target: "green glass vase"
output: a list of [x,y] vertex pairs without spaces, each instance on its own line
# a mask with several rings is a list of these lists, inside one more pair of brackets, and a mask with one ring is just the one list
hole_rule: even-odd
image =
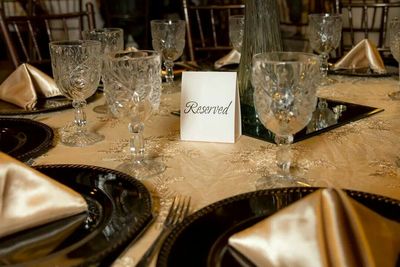
[[269,139],[270,133],[266,131],[262,124],[258,121],[253,101],[253,94],[254,90],[251,83],[251,67],[253,55],[264,52],[278,51],[282,51],[283,47],[280,30],[280,25],[278,5],[277,0],[245,0],[245,28],[241,53],[241,57],[238,76],[238,84],[240,96],[242,125],[242,130],[244,134],[251,135],[268,135],[264,137]]

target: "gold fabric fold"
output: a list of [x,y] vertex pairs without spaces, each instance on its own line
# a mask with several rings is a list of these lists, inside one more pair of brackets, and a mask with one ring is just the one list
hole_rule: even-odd
[[88,208],[85,199],[79,194],[68,187],[52,179],[5,154],[0,151],[0,238],[27,229],[64,218],[87,211]]
[[355,266],[394,266],[400,253],[400,224],[385,218],[357,202],[341,190],[331,189],[321,189],[309,195],[256,224],[240,232],[233,235],[229,238],[229,245],[235,249],[257,266]]
[[233,64],[239,64],[241,55],[237,50],[233,49],[228,54],[223,57],[219,59],[214,63],[214,67],[215,69],[219,69],[225,66]]
[[338,62],[333,65],[333,70],[345,69],[354,70],[361,69],[372,70],[373,72],[382,74],[386,72],[385,66],[383,61],[376,47],[372,42],[367,39],[363,39],[342,58]]
[[21,65],[12,73],[6,78],[0,86],[0,99],[4,101],[9,102],[27,110],[32,110],[36,105],[38,98],[47,98],[62,95],[52,78],[43,72],[31,65],[25,63]]

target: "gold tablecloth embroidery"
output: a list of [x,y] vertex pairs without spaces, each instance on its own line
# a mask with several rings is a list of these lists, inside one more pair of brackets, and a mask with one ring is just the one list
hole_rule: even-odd
[[[368,192],[400,199],[399,139],[400,133],[400,102],[390,100],[387,94],[400,88],[398,78],[375,78],[334,76],[340,81],[336,84],[319,90],[319,95],[338,100],[372,106],[386,109],[383,112],[294,144],[293,148],[295,156],[295,170],[310,181],[316,186],[332,185],[338,187]],[[237,194],[255,190],[255,183],[261,176],[273,171],[276,146],[244,135],[234,144],[223,144],[200,142],[184,142],[179,140],[179,117],[171,115],[171,111],[179,110],[180,93],[163,95],[159,114],[152,117],[145,124],[146,145],[149,152],[157,154],[167,167],[164,173],[143,181],[155,197],[160,211],[160,215],[155,226],[150,229],[125,256],[134,262],[140,257],[151,243],[159,230],[171,197],[178,193],[191,196],[194,211],[211,203]],[[96,129],[105,136],[105,141],[86,148],[74,148],[63,146],[57,140],[55,147],[43,155],[34,160],[33,164],[86,164],[114,168],[127,156],[128,133],[126,125],[93,112],[92,108],[104,101],[100,100],[87,106],[89,126]],[[73,119],[73,110],[66,110],[41,115],[34,118],[56,129]]]

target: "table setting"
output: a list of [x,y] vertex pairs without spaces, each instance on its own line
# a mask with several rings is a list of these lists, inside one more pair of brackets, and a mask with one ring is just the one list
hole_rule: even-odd
[[[400,208],[399,105],[391,93],[400,91],[399,75],[348,75],[339,72],[334,75],[327,68],[350,69],[366,68],[382,73],[387,66],[375,55],[374,44],[365,39],[343,58],[331,66],[326,61],[326,54],[337,47],[337,32],[311,33],[317,36],[336,35],[326,51],[313,48],[318,53],[254,50],[249,53],[248,23],[252,23],[245,14],[237,24],[234,50],[214,64],[215,71],[197,69],[190,64],[176,76],[173,69],[185,46],[184,21],[152,20],[153,50],[110,48],[103,48],[101,38],[88,36],[85,40],[51,42],[49,46],[53,70],[53,78],[24,63],[0,85],[0,98],[16,112],[0,112],[0,266],[294,266],[400,266]],[[43,99],[65,99],[63,107],[41,108]],[[249,76],[241,74],[250,56]],[[399,50],[394,41],[392,51],[396,60]],[[318,14],[315,18],[331,20],[329,16]],[[233,63],[239,65],[236,69],[223,68]],[[48,94],[36,89],[50,89],[55,94]],[[20,96],[28,92],[29,102]],[[105,105],[105,112],[97,108]]]

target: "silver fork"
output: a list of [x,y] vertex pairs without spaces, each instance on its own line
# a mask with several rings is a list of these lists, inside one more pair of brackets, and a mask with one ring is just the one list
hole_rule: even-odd
[[172,230],[174,226],[183,221],[184,218],[189,214],[191,198],[190,197],[180,196],[179,195],[174,198],[169,210],[168,214],[163,224],[162,230],[153,243],[139,261],[136,265],[136,267],[142,267],[149,266],[155,254],[160,248],[161,245],[165,239]]

